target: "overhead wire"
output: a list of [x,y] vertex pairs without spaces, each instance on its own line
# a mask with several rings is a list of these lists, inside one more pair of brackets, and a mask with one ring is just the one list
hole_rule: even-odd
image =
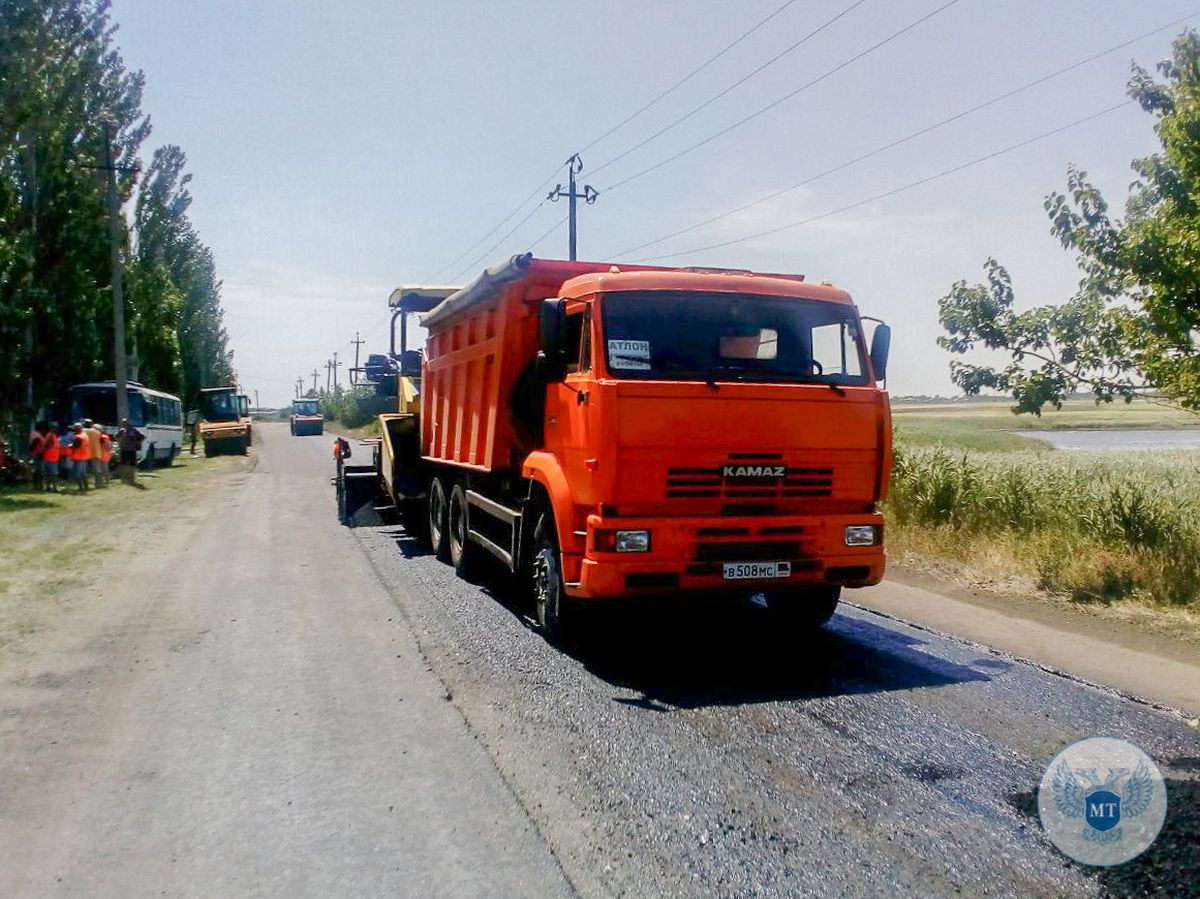
[[594,177],[598,173],[650,143],[750,80],[827,29],[868,0],[856,0],[851,4],[751,71],[645,138],[593,169],[590,174]]
[[667,97],[775,18],[796,2],[796,0],[787,0],[783,4],[727,45],[652,99],[593,139],[579,150],[580,154],[586,152]]
[[601,189],[601,193],[610,192],[661,168],[735,130],[818,84],[840,71],[880,49],[960,2],[960,0],[949,0],[940,6],[842,62],[813,79],[742,118],[654,164],[632,174]]
[[472,269],[480,262],[484,260],[535,215],[547,201],[544,199],[497,241],[478,257],[464,267],[452,280],[456,281]]
[[[773,20],[797,1],[787,0],[785,2],[676,82],[585,145],[579,152],[587,151],[657,104]],[[479,239],[456,257],[428,277],[425,281],[433,281],[452,269],[495,234],[551,183],[558,173],[558,168],[545,179],[508,214]],[[859,0],[853,6],[859,5],[867,0]]]
[[1137,101],[1128,100],[1003,148],[903,185],[823,213],[732,239],[670,253],[633,259],[629,262],[649,262],[685,256],[748,242],[796,228],[900,194],[1015,151],[1129,106]]
[[945,118],[787,186],[772,191],[758,198],[665,235],[614,254],[613,258],[618,258],[656,245],[724,219],[803,187],[930,133],[966,117],[1121,50],[1135,43],[1177,26],[1200,15],[1200,9],[1190,14],[1101,51],[1055,71],[1039,77]]
[[474,243],[448,263],[424,280],[430,283],[450,270],[486,241],[502,227],[519,213],[530,201],[534,199],[558,176],[559,170],[557,166],[554,171],[537,186],[531,193],[524,197],[516,207],[490,230]]
[[531,252],[557,229],[568,222],[569,215],[566,215],[556,222],[531,243],[527,247],[526,252]]

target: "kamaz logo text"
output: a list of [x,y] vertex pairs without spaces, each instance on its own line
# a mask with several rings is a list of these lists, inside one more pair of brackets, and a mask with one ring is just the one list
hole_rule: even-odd
[[786,477],[788,467],[780,465],[743,465],[725,464],[722,469],[722,477],[728,479],[745,478],[768,479]]

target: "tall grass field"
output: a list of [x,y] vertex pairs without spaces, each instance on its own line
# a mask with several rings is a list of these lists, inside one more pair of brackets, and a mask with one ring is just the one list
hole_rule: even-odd
[[[894,556],[932,559],[984,572],[1004,571],[1033,581],[1043,590],[1086,602],[1112,603],[1129,600],[1152,606],[1200,612],[1200,451],[1056,452],[997,429],[1004,420],[991,409],[973,410],[967,405],[960,413],[903,411],[897,416],[895,465],[888,502],[889,542]],[[1136,426],[1146,426],[1149,413],[1138,414]]]

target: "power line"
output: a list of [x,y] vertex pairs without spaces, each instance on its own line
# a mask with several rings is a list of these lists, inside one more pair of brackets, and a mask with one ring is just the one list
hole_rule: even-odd
[[939,129],[961,119],[1123,49],[1135,43],[1175,27],[1200,14],[1199,9],[1193,13],[1130,39],[998,95],[955,114],[790,185],[773,191],[756,199],[660,237],[617,253],[614,258],[625,256],[677,237],[764,203],[864,161]]
[[528,246],[526,251],[531,252],[541,243],[547,238],[556,230],[568,222],[569,215],[559,220],[552,225]]
[[473,269],[475,265],[484,260],[527,222],[540,210],[547,200],[545,198],[497,241],[480,255],[456,274],[452,280],[457,281],[467,273]]
[[[856,0],[850,5],[750,72],[644,139],[602,164],[592,172],[593,176],[609,166],[636,151],[669,131],[748,81],[828,28],[868,0]],[[782,7],[752,30],[755,30],[783,9]]]
[[959,0],[949,0],[947,2],[904,27],[790,92],[729,125],[658,162],[604,188],[602,192],[614,190],[648,174],[704,146],[736,129],[805,91],[895,40],[959,2]]
[[797,1],[789,0],[779,7],[714,55],[646,103],[581,148],[580,153],[585,152],[655,105],[745,40],[772,20]]
[[[584,152],[612,134],[662,100],[763,27],[797,1],[787,0],[783,4],[740,36],[668,88],[584,146],[579,152]],[[490,230],[464,251],[424,280],[432,282],[453,268],[519,213],[522,208],[541,193],[557,175],[557,169],[546,178],[509,213]],[[860,0],[855,6],[866,0]]]
[[529,202],[538,197],[558,175],[559,170],[557,166],[547,178],[543,179],[533,191],[520,201],[514,209],[478,240],[452,260],[424,280],[431,283],[455,266],[486,241],[525,207]]
[[647,262],[673,258],[747,242],[795,228],[888,198],[970,168],[1089,122],[1130,105],[1136,101],[1127,100],[1113,106],[1009,146],[904,185],[814,216],[736,238],[712,244],[671,253],[634,259],[629,262]]

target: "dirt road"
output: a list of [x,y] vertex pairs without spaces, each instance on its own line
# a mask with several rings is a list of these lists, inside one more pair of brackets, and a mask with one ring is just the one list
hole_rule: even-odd
[[[364,516],[358,529],[339,528],[333,512],[328,440],[289,438],[285,427],[262,426],[256,465],[149,540],[122,593],[97,598],[0,662],[0,861],[11,895],[491,895],[674,896],[917,895],[1066,896],[1194,893],[1200,830],[1200,735],[1183,718],[1024,664],[1009,656],[848,606],[823,633],[808,638],[770,630],[754,610],[703,609],[688,620],[657,611],[611,621],[574,656],[557,652],[542,640],[500,576],[469,585],[423,551],[402,529]],[[1100,872],[1069,863],[1043,838],[1033,796],[1044,765],[1067,743],[1097,733],[1127,737],[1153,755],[1169,778],[1171,809],[1163,835],[1144,857],[1120,868]]]
[[157,532],[145,532],[123,583],[111,567],[97,581],[110,586],[0,662],[0,894],[7,896],[563,896],[571,893],[556,860],[421,656],[408,629],[349,533],[335,524],[323,441],[293,446],[285,428],[264,426],[257,453],[239,474]]

